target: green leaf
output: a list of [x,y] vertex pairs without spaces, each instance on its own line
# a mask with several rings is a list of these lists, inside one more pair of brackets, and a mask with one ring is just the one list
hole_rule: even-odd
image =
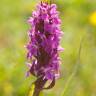
[[33,82],[32,84],[29,91],[28,96],[33,96],[34,91],[35,87],[35,84]]

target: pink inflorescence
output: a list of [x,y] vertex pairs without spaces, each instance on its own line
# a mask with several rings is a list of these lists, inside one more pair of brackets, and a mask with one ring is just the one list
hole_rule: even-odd
[[30,30],[28,31],[29,39],[30,40],[26,47],[28,51],[27,56],[27,57],[30,62],[28,63],[29,69],[28,73],[29,73],[37,77],[43,76],[42,77],[44,78],[42,79],[53,80],[53,78],[55,78],[59,77],[59,68],[60,62],[59,51],[62,51],[63,49],[63,48],[59,46],[60,40],[61,37],[63,32],[61,31],[60,27],[61,21],[58,16],[59,12],[55,10],[57,9],[56,4],[40,3],[41,4],[37,5],[37,10],[32,13],[32,18],[31,16],[28,20],[28,22],[31,26]]

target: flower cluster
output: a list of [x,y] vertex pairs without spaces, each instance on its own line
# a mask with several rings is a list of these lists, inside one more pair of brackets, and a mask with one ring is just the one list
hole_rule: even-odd
[[60,21],[58,14],[60,13],[57,10],[56,4],[52,4],[44,3],[41,2],[38,6],[37,4],[37,10],[32,13],[32,18],[31,16],[28,20],[28,22],[31,26],[30,30],[28,31],[29,39],[30,40],[26,47],[28,51],[27,56],[27,57],[29,61],[28,65],[30,68],[28,72],[29,75],[29,73],[37,77],[43,76],[43,79],[52,80],[54,79],[52,78],[57,78],[59,75],[59,68],[60,62],[59,51],[62,51],[63,49],[63,48],[59,46],[60,40],[61,37],[63,32],[60,29],[61,19]]

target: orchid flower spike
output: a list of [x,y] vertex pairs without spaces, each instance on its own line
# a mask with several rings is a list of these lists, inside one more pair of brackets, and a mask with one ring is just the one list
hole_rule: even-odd
[[[37,10],[33,12],[31,17],[28,19],[28,23],[29,23],[31,27],[28,32],[29,39],[29,43],[26,46],[26,47],[28,51],[27,56],[29,67],[28,73],[35,76],[38,79],[34,82],[35,84],[35,91],[39,90],[39,92],[34,92],[34,94],[39,94],[40,90],[43,89],[47,89],[52,88],[55,84],[56,78],[60,77],[59,76],[60,68],[60,61],[59,52],[64,50],[63,49],[60,45],[60,41],[62,34],[62,32],[60,28],[61,20],[59,18],[59,11],[58,13],[56,4],[50,4],[45,2],[41,2],[41,3],[37,5]],[[44,86],[47,81],[50,80],[52,81],[50,85],[46,88],[44,88]],[[40,96],[38,95],[33,95],[36,96]]]

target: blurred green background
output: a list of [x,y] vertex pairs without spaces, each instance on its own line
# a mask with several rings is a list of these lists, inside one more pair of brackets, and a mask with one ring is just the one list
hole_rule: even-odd
[[[96,96],[96,0],[54,0],[54,1],[57,5],[60,12],[60,17],[62,20],[62,25],[61,27],[64,32],[64,35],[61,41],[61,45],[65,48],[65,51],[62,53],[60,55],[62,59],[61,72],[61,77],[58,79],[54,88],[50,90],[45,90],[42,94],[41,96]],[[36,79],[32,76],[28,78],[25,77],[25,74],[28,69],[26,65],[27,60],[26,59],[26,50],[24,47],[28,40],[27,32],[29,28],[29,26],[26,22],[29,17],[34,9],[35,9],[36,5],[39,0],[0,0],[0,96],[27,96],[30,84]],[[81,43],[80,60],[78,60],[79,56],[78,54],[79,54],[80,45]],[[75,66],[78,65],[77,67]]]

